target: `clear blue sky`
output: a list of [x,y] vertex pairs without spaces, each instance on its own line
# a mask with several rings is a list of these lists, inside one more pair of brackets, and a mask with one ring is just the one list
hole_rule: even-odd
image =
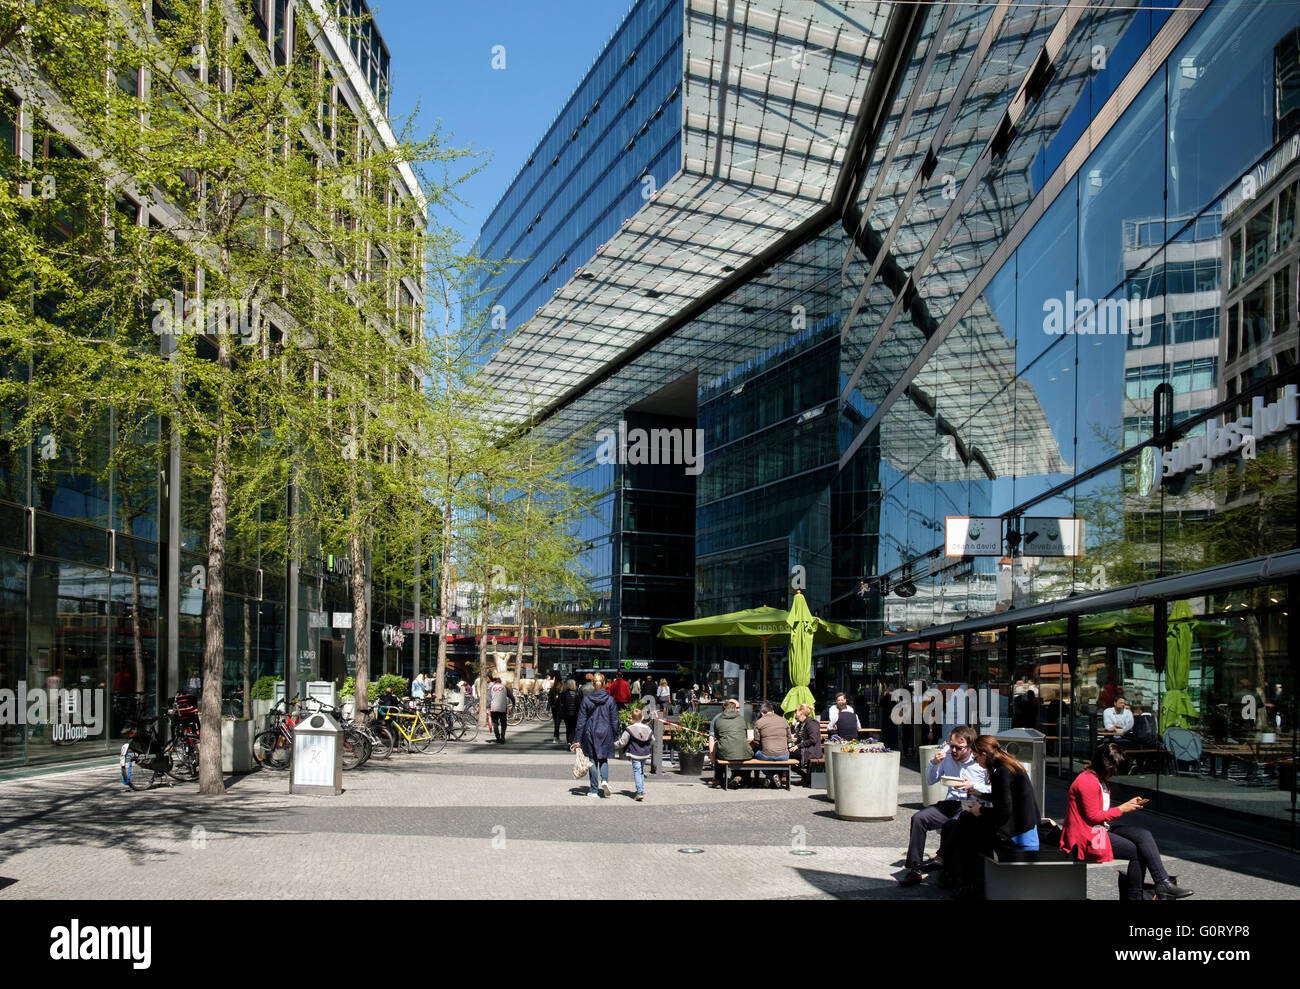
[[[418,105],[417,134],[424,137],[441,122],[444,139],[491,156],[485,168],[460,188],[467,202],[454,225],[470,244],[491,210],[632,5],[630,0],[395,0],[372,0],[371,6],[378,28],[390,51],[392,91],[390,112],[396,124]],[[505,48],[505,69],[493,69],[493,48],[499,44]]]

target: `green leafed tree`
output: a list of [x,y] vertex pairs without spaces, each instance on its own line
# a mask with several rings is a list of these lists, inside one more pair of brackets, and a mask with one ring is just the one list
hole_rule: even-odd
[[[47,437],[53,448],[112,451],[84,469],[124,477],[153,460],[169,485],[183,487],[205,547],[203,701],[200,789],[222,792],[219,738],[228,549],[256,531],[264,549],[291,557],[339,548],[350,558],[358,682],[369,676],[368,546],[386,539],[386,560],[410,563],[414,535],[433,518],[425,493],[432,421],[422,392],[434,366],[421,315],[427,271],[459,266],[446,227],[428,224],[427,208],[450,204],[457,180],[445,178],[460,155],[435,136],[420,141],[371,122],[366,93],[350,106],[342,68],[317,41],[350,25],[317,22],[302,3],[284,59],[275,57],[247,2],[177,0],[143,5],[105,0],[0,1],[0,86],[5,120],[22,120],[0,158],[0,398],[8,450]],[[110,418],[117,434],[137,441],[105,447],[93,437]],[[171,477],[172,452],[184,449],[190,473]],[[298,492],[296,511],[285,510],[289,488]]]

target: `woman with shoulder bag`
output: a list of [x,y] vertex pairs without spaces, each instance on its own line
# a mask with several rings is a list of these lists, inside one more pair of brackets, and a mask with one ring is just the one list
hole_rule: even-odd
[[1060,846],[1063,851],[1087,862],[1107,862],[1116,859],[1128,859],[1128,899],[1142,899],[1144,872],[1150,871],[1157,895],[1168,898],[1180,898],[1192,895],[1192,891],[1179,887],[1171,881],[1163,866],[1156,843],[1149,830],[1141,826],[1115,824],[1123,815],[1139,810],[1148,802],[1145,798],[1135,797],[1116,807],[1111,806],[1108,783],[1126,758],[1115,743],[1102,743],[1096,750],[1090,766],[1076,777],[1069,790],[1066,816]]

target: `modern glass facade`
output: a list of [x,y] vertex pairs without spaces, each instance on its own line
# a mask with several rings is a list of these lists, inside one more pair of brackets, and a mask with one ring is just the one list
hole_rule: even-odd
[[504,263],[501,271],[483,276],[478,288],[484,339],[498,341],[527,320],[681,168],[683,0],[642,0],[633,7],[526,162],[483,226],[476,249],[486,261]]
[[[814,693],[848,689],[880,725],[895,686],[983,687],[991,698],[993,728],[1009,727],[1017,710],[1047,734],[1054,771],[1076,772],[1096,741],[1100,707],[1118,689],[1152,713],[1159,731],[1184,729],[1194,737],[1195,757],[1144,756],[1132,784],[1158,795],[1157,808],[1295,847],[1297,640],[1289,612],[1297,591],[1297,261],[1294,227],[1300,168],[1296,79],[1300,15],[1290,6],[1220,1],[1207,6],[1119,5],[1112,7],[937,5],[924,11],[885,103],[864,143],[861,179],[828,224],[558,409],[550,426],[568,435],[608,427],[650,397],[694,383],[676,411],[704,431],[705,452],[692,510],[667,528],[694,532],[694,607],[678,619],[788,600],[795,567],[814,612],[858,628],[863,641],[815,656]],[[1002,535],[996,555],[946,555],[946,516],[987,517]],[[701,680],[723,658],[745,664],[757,684],[758,651],[697,650],[691,674]],[[614,636],[611,661],[653,657],[658,639]],[[1073,556],[1043,548],[1053,532],[1078,526],[1082,539]],[[912,749],[928,729],[883,721],[895,742]],[[628,587],[616,567],[601,577],[624,604]],[[663,577],[680,571],[683,556],[664,552]],[[601,481],[616,498],[626,482],[617,470]],[[777,655],[767,695],[785,693]],[[1035,703],[1014,703],[1032,678]]]
[[[203,663],[208,523],[212,453],[196,442],[175,445],[173,455],[157,463],[155,439],[167,425],[154,418],[140,427],[148,436],[126,430],[111,413],[83,425],[50,423],[28,438],[15,433],[13,408],[0,408],[0,706],[0,771],[117,753],[124,723],[138,701],[150,715],[175,691],[196,686]],[[268,520],[265,512],[249,531],[229,527],[225,571],[223,701],[224,713],[252,712],[244,689],[262,677],[341,682],[354,671],[354,632],[333,626],[332,613],[352,612],[346,568],[317,546],[309,547],[291,579],[285,559],[266,550],[258,527]],[[9,174],[15,158],[82,157],[74,145],[40,120],[18,95],[0,89],[0,173]],[[339,15],[353,18],[345,49],[330,52],[347,68],[359,69],[382,105],[386,99],[387,53],[362,0],[337,5]],[[411,624],[411,588],[411,583],[373,588],[371,642],[372,672],[412,669],[412,636],[401,650],[384,646],[381,628]],[[80,690],[69,705],[99,693],[101,724],[84,738],[63,736],[57,712],[39,711],[39,724],[16,715],[26,690]],[[258,0],[251,10],[269,54],[281,65],[309,36],[299,18],[306,1]],[[333,88],[321,125],[326,132],[342,129],[346,117],[378,127],[358,93],[341,84]],[[166,227],[169,208],[139,205],[122,195],[115,222]],[[411,285],[397,289],[392,312],[409,328],[420,325]],[[286,663],[287,623],[296,622],[297,655]],[[0,374],[12,379],[31,373],[25,365],[0,365]],[[120,87],[133,95],[142,84],[138,76],[118,79]],[[422,668],[434,643],[424,636]],[[208,340],[200,338],[200,352],[215,352]]]

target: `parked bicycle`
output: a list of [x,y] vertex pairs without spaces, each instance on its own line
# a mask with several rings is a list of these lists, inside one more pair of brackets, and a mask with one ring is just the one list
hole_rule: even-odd
[[167,711],[168,723],[168,739],[165,750],[171,764],[169,772],[174,778],[184,781],[197,780],[199,769],[199,710],[196,696],[181,691],[173,697]]
[[296,696],[287,708],[284,699],[278,700],[268,713],[267,718],[268,728],[254,737],[253,744],[253,756],[258,765],[271,769],[284,770],[290,766],[293,747],[293,729],[298,719],[292,708],[298,703]]
[[436,720],[431,723],[425,721],[419,710],[411,712],[392,707],[380,708],[381,713],[398,733],[401,740],[408,752],[426,752],[432,747],[435,754],[445,747],[447,740],[447,734],[441,722]]
[[119,763],[122,783],[131,789],[137,791],[149,789],[159,778],[171,774],[171,758],[166,754],[160,731],[161,718],[136,720],[124,730],[128,740],[121,748]]

